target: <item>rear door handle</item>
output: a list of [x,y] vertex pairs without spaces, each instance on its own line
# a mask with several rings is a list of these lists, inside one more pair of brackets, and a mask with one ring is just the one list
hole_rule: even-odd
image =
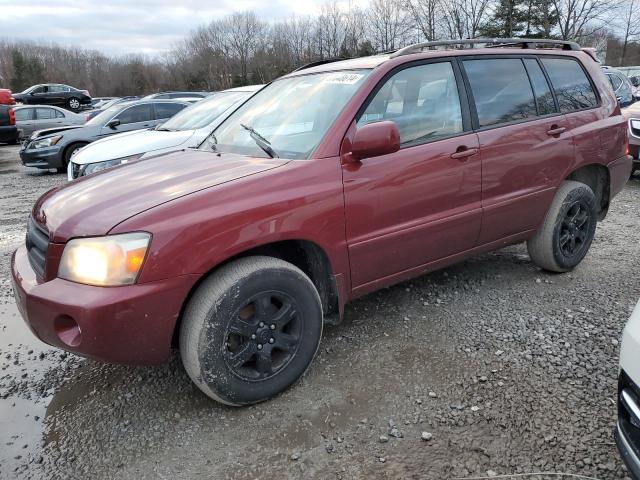
[[555,125],[551,127],[551,129],[547,131],[547,134],[551,136],[554,136],[559,135],[565,132],[567,128],[563,127],[559,127]]
[[478,149],[477,148],[473,148],[459,147],[457,151],[456,152],[451,154],[450,157],[453,159],[463,160],[467,158],[477,154],[478,153]]

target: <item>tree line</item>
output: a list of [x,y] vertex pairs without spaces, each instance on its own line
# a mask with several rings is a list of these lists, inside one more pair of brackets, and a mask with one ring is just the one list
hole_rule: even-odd
[[164,90],[199,90],[212,91],[247,84],[265,83],[306,63],[335,58],[346,58],[388,51],[419,41],[471,38],[479,36],[553,38],[578,41],[581,45],[596,47],[608,64],[621,65],[640,60],[640,17],[637,13],[640,0],[371,0],[366,8],[325,2],[316,16],[294,17],[267,23],[253,11],[238,12],[200,26],[161,56],[152,57],[141,55],[109,56],[97,51],[23,41],[0,40],[0,85],[19,92],[33,84],[48,82],[66,83],[89,91],[96,96],[135,95]]

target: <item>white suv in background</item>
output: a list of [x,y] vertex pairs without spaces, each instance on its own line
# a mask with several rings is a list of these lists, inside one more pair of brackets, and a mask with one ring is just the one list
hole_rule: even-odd
[[115,135],[92,143],[78,151],[72,157],[68,167],[68,181],[134,160],[154,156],[200,145],[213,130],[238,106],[264,85],[256,85],[236,88],[218,92],[183,110],[164,123],[154,128]]
[[618,422],[615,434],[617,446],[632,478],[636,480],[640,480],[640,302],[638,302],[632,315],[624,330],[621,348],[619,385],[618,392]]

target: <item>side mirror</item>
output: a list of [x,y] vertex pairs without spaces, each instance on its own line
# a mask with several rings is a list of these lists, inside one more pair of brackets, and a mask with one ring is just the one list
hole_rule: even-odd
[[397,152],[400,148],[400,133],[395,123],[391,121],[380,121],[364,125],[356,130],[352,143],[352,148],[351,155],[354,160],[359,161],[366,158],[370,158],[380,156]]
[[631,77],[630,78],[631,84],[635,87],[636,87],[640,86],[640,78],[637,77],[639,76],[633,76]]
[[120,120],[116,119],[114,119],[109,122],[108,122],[106,126],[112,129],[114,129],[121,124]]

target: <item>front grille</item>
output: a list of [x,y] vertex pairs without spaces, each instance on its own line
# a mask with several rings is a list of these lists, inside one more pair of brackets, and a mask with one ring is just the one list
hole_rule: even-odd
[[26,241],[25,240],[29,260],[31,265],[39,279],[44,279],[45,275],[45,269],[47,253],[49,242],[49,235],[46,229],[38,224],[34,219],[30,217],[27,228]]

